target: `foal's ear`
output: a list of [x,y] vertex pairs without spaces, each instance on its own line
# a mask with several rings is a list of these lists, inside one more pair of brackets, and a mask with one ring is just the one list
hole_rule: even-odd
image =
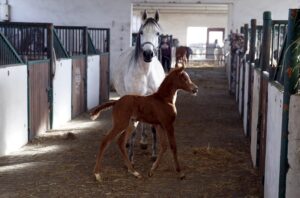
[[158,10],[156,10],[154,19],[155,19],[157,23],[159,20],[159,14]]
[[179,67],[178,71],[181,73],[184,69],[184,67]]
[[142,16],[142,20],[145,21],[147,18],[147,11],[145,9],[144,12]]

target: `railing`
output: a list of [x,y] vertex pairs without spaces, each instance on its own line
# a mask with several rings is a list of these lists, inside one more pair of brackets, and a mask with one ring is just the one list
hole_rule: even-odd
[[271,44],[272,49],[271,60],[274,58],[278,63],[280,53],[282,50],[282,48],[286,34],[287,30],[287,26],[288,22],[287,20],[273,20],[272,23],[272,46]]
[[[109,29],[105,28],[88,28],[89,38],[89,43],[92,43],[96,51],[96,53],[105,53],[109,52],[110,48],[109,42],[110,38],[110,33]],[[90,45],[89,48],[89,52],[93,52],[95,50],[91,48],[90,49]]]
[[67,52],[64,48],[55,30],[53,30],[53,45],[55,50],[55,54],[57,59],[66,58],[68,58],[69,57]]
[[284,83],[284,76],[282,70],[284,54],[286,43],[286,37],[288,21],[274,21],[274,23],[272,25],[272,51],[271,60],[275,60],[276,62],[276,67],[274,73],[273,77],[272,75],[272,80],[274,80],[282,84]]
[[20,56],[29,60],[40,60],[49,58],[51,51],[49,47],[51,45],[49,37],[50,37],[50,33],[52,24],[46,23],[20,23],[10,22],[8,23],[4,22],[0,22],[0,31],[10,42]]
[[58,37],[62,44],[64,48],[70,57],[75,56],[86,55],[87,51],[87,27],[75,26],[55,26],[54,28]]
[[0,66],[3,65],[15,64],[22,63],[22,61],[21,59],[10,43],[4,36],[0,31],[0,65]]

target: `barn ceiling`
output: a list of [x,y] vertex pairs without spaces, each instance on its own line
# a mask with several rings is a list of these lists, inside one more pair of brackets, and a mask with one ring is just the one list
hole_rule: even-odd
[[227,14],[228,12],[228,6],[224,4],[196,4],[176,3],[138,3],[133,5],[133,11],[136,12],[147,10],[150,13],[154,12],[158,9],[160,13],[171,14],[200,14],[198,13],[207,14]]

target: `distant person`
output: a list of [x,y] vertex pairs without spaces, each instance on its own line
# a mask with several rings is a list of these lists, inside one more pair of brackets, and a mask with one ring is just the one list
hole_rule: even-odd
[[171,51],[170,46],[168,42],[168,37],[163,37],[162,39],[160,49],[161,47],[162,60],[162,64],[165,72],[168,73],[170,71],[171,63],[170,61],[171,57]]
[[222,64],[223,51],[221,47],[218,43],[218,42],[217,38],[214,43],[214,58],[215,64],[220,65]]

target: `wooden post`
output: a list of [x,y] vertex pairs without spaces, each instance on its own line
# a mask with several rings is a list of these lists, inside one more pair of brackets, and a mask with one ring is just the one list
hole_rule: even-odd
[[49,24],[47,27],[47,57],[49,60],[50,68],[49,75],[49,86],[50,86],[48,90],[49,107],[50,109],[49,113],[49,117],[50,129],[52,129],[53,123],[53,80],[55,73],[56,68],[54,68],[55,64],[54,56],[53,52],[54,48],[53,39],[54,39],[53,34],[54,28],[53,24]]
[[255,55],[255,51],[256,33],[256,21],[255,19],[251,19],[251,23],[250,21],[251,27],[250,37],[249,54],[249,67],[248,86],[248,101],[247,105],[248,109],[247,120],[247,137],[251,137],[251,131],[252,113],[252,101],[253,77],[253,72],[252,63],[254,63]]
[[248,36],[249,28],[248,24],[245,24],[244,27],[244,36],[245,40],[244,47],[244,52],[246,53],[248,49]]
[[88,65],[88,27],[84,27],[83,30],[83,53],[85,57],[85,68],[84,85],[84,107],[86,111],[87,109],[87,96],[88,98],[87,91],[87,73],[88,69],[87,71]]
[[261,72],[268,70],[270,57],[271,35],[272,25],[271,12],[267,11],[263,13],[263,32],[262,43],[261,58],[260,62]]
[[250,39],[250,43],[249,56],[250,64],[254,63],[255,57],[255,51],[256,35],[256,19],[251,19],[251,28]]
[[297,53],[295,49],[297,44],[296,44],[295,40],[297,40],[297,30],[299,27],[295,24],[299,24],[300,20],[300,9],[290,9],[289,12],[288,28],[287,37],[287,42],[285,56],[283,69],[284,75],[284,86],[283,105],[282,122],[281,145],[280,165],[279,186],[279,197],[281,198],[285,197],[286,191],[286,176],[288,169],[288,161],[287,157],[288,149],[288,132],[289,112],[290,96],[298,91],[298,84],[299,68],[296,68],[297,58]]
[[267,11],[263,13],[263,32],[260,61],[260,70],[261,68],[260,74],[261,78],[260,82],[259,101],[257,131],[258,141],[260,146],[259,147],[259,157],[258,161],[259,169],[259,174],[261,178],[262,183],[264,183],[265,165],[266,143],[267,129],[266,131],[267,115],[267,104],[268,86],[267,82],[269,77],[263,73],[267,70],[269,63],[270,55],[271,33],[272,21],[271,16],[271,12]]

